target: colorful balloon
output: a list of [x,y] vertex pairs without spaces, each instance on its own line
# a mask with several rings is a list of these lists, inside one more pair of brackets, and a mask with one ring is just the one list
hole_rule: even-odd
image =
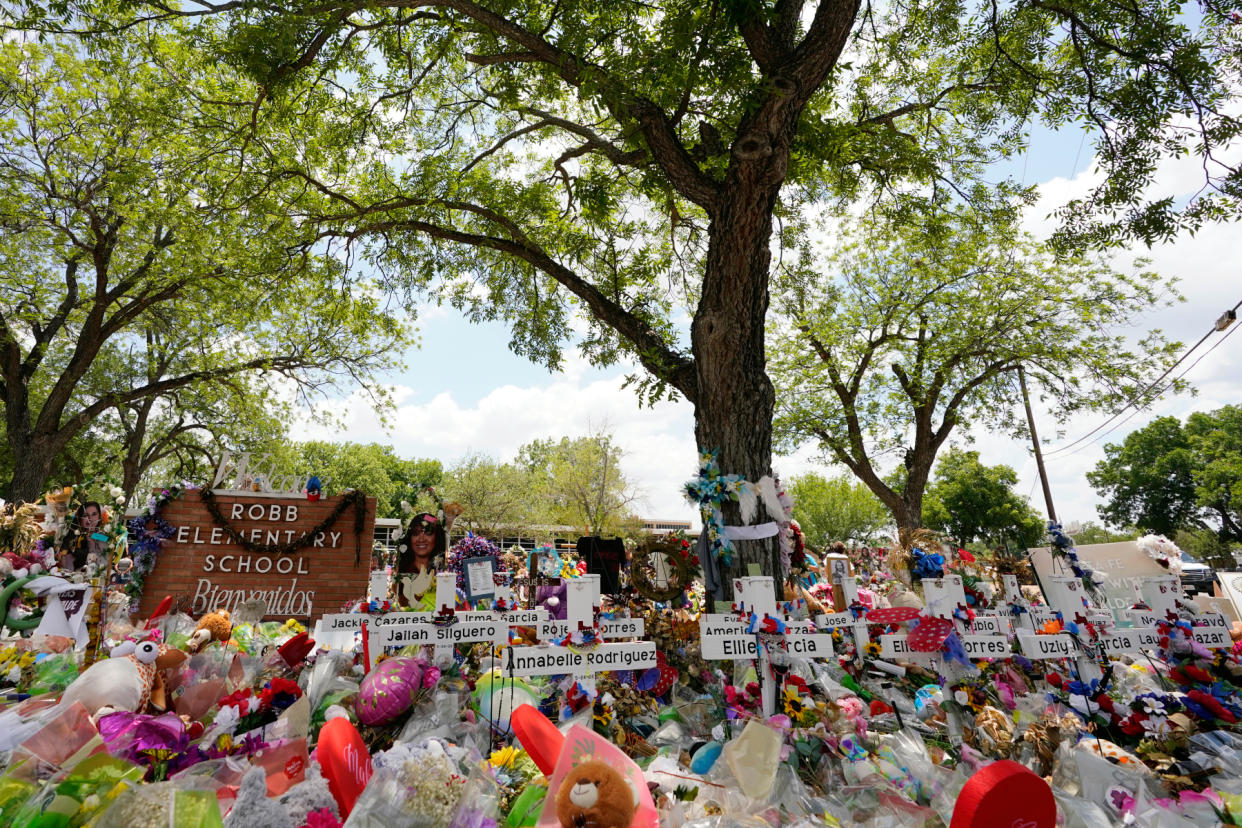
[[379,725],[393,720],[411,708],[421,689],[424,669],[416,658],[399,656],[387,659],[371,670],[363,679],[355,705],[355,712],[360,723],[370,726]]

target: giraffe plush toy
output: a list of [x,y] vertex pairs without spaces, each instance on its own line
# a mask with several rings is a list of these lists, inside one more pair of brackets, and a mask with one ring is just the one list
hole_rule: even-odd
[[159,631],[154,631],[142,639],[126,641],[111,650],[110,658],[95,663],[77,678],[66,690],[62,698],[62,704],[81,703],[92,717],[104,707],[143,713],[149,704],[161,712],[166,709],[167,701],[161,671],[178,664],[187,657],[184,653],[163,643]]

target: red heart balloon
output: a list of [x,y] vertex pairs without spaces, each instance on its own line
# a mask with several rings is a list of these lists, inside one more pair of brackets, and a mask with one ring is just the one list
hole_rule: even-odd
[[522,704],[513,710],[510,719],[512,729],[524,749],[544,775],[549,775],[554,771],[565,740],[563,734],[536,708],[529,704]]
[[909,633],[908,638],[911,649],[918,652],[934,652],[940,649],[944,641],[954,629],[953,620],[936,617],[922,617],[919,624]]
[[895,607],[893,608],[879,608],[868,611],[866,617],[868,621],[888,624],[899,623],[911,620],[919,616],[921,610],[910,607]]
[[1002,759],[973,774],[960,793],[955,805],[950,828],[1054,828],[1056,821],[1056,805],[1051,789],[1044,780],[1017,762]]
[[317,757],[330,790],[337,802],[342,818],[347,816],[372,775],[373,769],[370,755],[357,729],[347,718],[339,717],[328,721],[320,731],[317,747]]

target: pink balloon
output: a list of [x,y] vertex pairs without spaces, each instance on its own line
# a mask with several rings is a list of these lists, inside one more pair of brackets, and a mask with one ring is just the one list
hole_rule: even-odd
[[416,659],[409,657],[395,657],[383,661],[366,675],[361,683],[354,709],[360,723],[370,726],[380,725],[393,720],[407,711],[413,704],[421,688],[423,669]]
[[358,731],[347,718],[339,717],[328,721],[320,731],[317,749],[317,757],[330,790],[337,802],[342,818],[347,816],[364,789],[373,772],[371,757]]

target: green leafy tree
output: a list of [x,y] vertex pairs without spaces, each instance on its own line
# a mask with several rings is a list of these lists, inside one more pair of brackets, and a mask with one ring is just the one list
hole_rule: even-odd
[[1195,412],[1188,417],[1185,429],[1196,457],[1195,482],[1198,502],[1210,516],[1210,520],[1218,525],[1220,539],[1236,543],[1242,542],[1242,406],[1229,405],[1212,412]]
[[536,521],[544,511],[538,495],[539,481],[516,464],[499,462],[485,455],[476,453],[467,456],[443,471],[443,498],[461,503],[464,509],[454,528],[468,529],[493,539],[499,538],[508,530],[522,529]]
[[1072,534],[1076,544],[1080,546],[1127,541],[1136,539],[1141,533],[1136,529],[1129,527],[1116,531],[1111,530],[1092,521],[1087,521],[1079,526]]
[[1020,550],[1035,546],[1045,535],[1044,522],[1025,497],[1019,496],[1013,489],[1017,482],[1017,474],[1007,465],[987,466],[980,462],[979,452],[950,448],[942,454],[936,469],[936,477],[929,487],[923,505],[923,524],[952,538],[961,546],[978,541],[994,548],[1011,544]]
[[610,433],[603,429],[584,436],[575,438],[563,437],[558,441],[549,438],[530,442],[519,449],[516,463],[530,475],[547,510],[541,522],[573,527],[587,535],[614,536],[622,533],[632,521],[628,508],[637,498],[620,467],[623,454]]
[[1106,523],[1113,526],[1132,526],[1171,537],[1180,529],[1199,524],[1200,507],[1197,498],[1195,476],[1195,459],[1188,435],[1179,420],[1173,417],[1158,417],[1144,427],[1129,434],[1121,444],[1105,444],[1105,457],[1086,476],[1098,494],[1107,500],[1097,510]]
[[1106,501],[1098,512],[1111,525],[1134,525],[1144,530],[1174,536],[1178,531],[1215,530],[1220,542],[1242,542],[1242,406],[1230,405],[1211,412],[1192,412],[1184,425],[1172,417],[1160,417],[1128,435],[1122,443],[1105,445],[1105,456],[1087,476],[1095,489]]
[[319,475],[323,483],[325,495],[335,495],[352,488],[377,498],[377,518],[402,517],[401,500],[414,498],[416,492],[426,486],[438,486],[441,481],[441,463],[433,459],[408,459],[399,457],[391,446],[374,443],[365,444],[316,440],[289,445],[274,452],[279,459],[278,467],[286,467],[300,475]]
[[391,366],[406,338],[401,320],[380,310],[379,296],[329,255],[290,252],[300,233],[287,196],[270,180],[262,190],[244,171],[247,148],[232,141],[234,128],[249,116],[211,98],[233,94],[235,80],[228,71],[196,60],[183,46],[151,36],[155,57],[131,44],[115,43],[86,51],[57,43],[0,42],[0,347],[0,393],[12,470],[5,494],[11,499],[32,499],[41,494],[61,455],[98,420],[114,411],[131,433],[122,450],[131,483],[150,444],[139,421],[200,393],[210,400],[222,384],[260,399],[305,398],[344,385],[362,384],[382,398],[371,373]]
[[[374,4],[330,0],[312,5],[58,2],[10,0],[23,25],[46,30],[66,26],[131,33],[150,19],[200,19],[197,40],[260,80],[242,99],[264,151],[249,158],[275,180],[298,180],[320,198],[315,236],[354,241],[398,285],[453,301],[477,319],[504,319],[513,327],[513,349],[555,367],[567,336],[583,330],[581,345],[595,363],[627,356],[647,370],[644,391],[672,390],[694,403],[697,447],[718,452],[722,471],[755,480],[769,472],[774,392],[766,370],[766,319],[774,264],[791,258],[787,237],[828,205],[876,200],[909,217],[919,204],[959,197],[989,207],[995,190],[978,182],[987,161],[1021,152],[1033,122],[1054,128],[1084,120],[1093,127],[1102,180],[1089,197],[1068,205],[1067,236],[1112,241],[1133,235],[1148,241],[1229,212],[1240,180],[1237,166],[1215,156],[1239,133],[1239,121],[1224,111],[1235,66],[1231,5],[1141,2],[1123,7],[1100,0],[866,4],[799,0],[604,2],[600,0],[411,0]],[[1145,199],[1143,192],[1160,158],[1186,151],[1188,125],[1195,155],[1212,157],[1206,188],[1188,202]],[[739,564],[771,561],[771,541],[740,544]],[[293,112],[323,116],[311,124]]]
[[[1131,397],[1172,360],[1175,347],[1154,330],[1135,345],[1109,329],[1153,307],[1167,288],[1154,274],[1143,271],[1122,275],[1094,256],[1057,259],[1024,238],[1014,225],[961,209],[916,226],[845,221],[828,256],[781,276],[772,370],[780,389],[776,429],[788,449],[813,441],[829,460],[843,464],[889,508],[900,531],[921,525],[925,490],[938,452],[955,430],[979,427],[1019,436],[1027,432],[1017,375],[1021,369],[1060,421],[1085,411],[1106,410]],[[885,466],[896,466],[899,473],[885,478]]]
[[891,515],[884,505],[862,484],[845,476],[827,477],[812,472],[794,477],[789,481],[788,491],[794,501],[793,516],[798,522],[807,544],[818,549],[825,550],[835,541],[841,541],[849,545],[873,546],[882,543],[892,522]]

